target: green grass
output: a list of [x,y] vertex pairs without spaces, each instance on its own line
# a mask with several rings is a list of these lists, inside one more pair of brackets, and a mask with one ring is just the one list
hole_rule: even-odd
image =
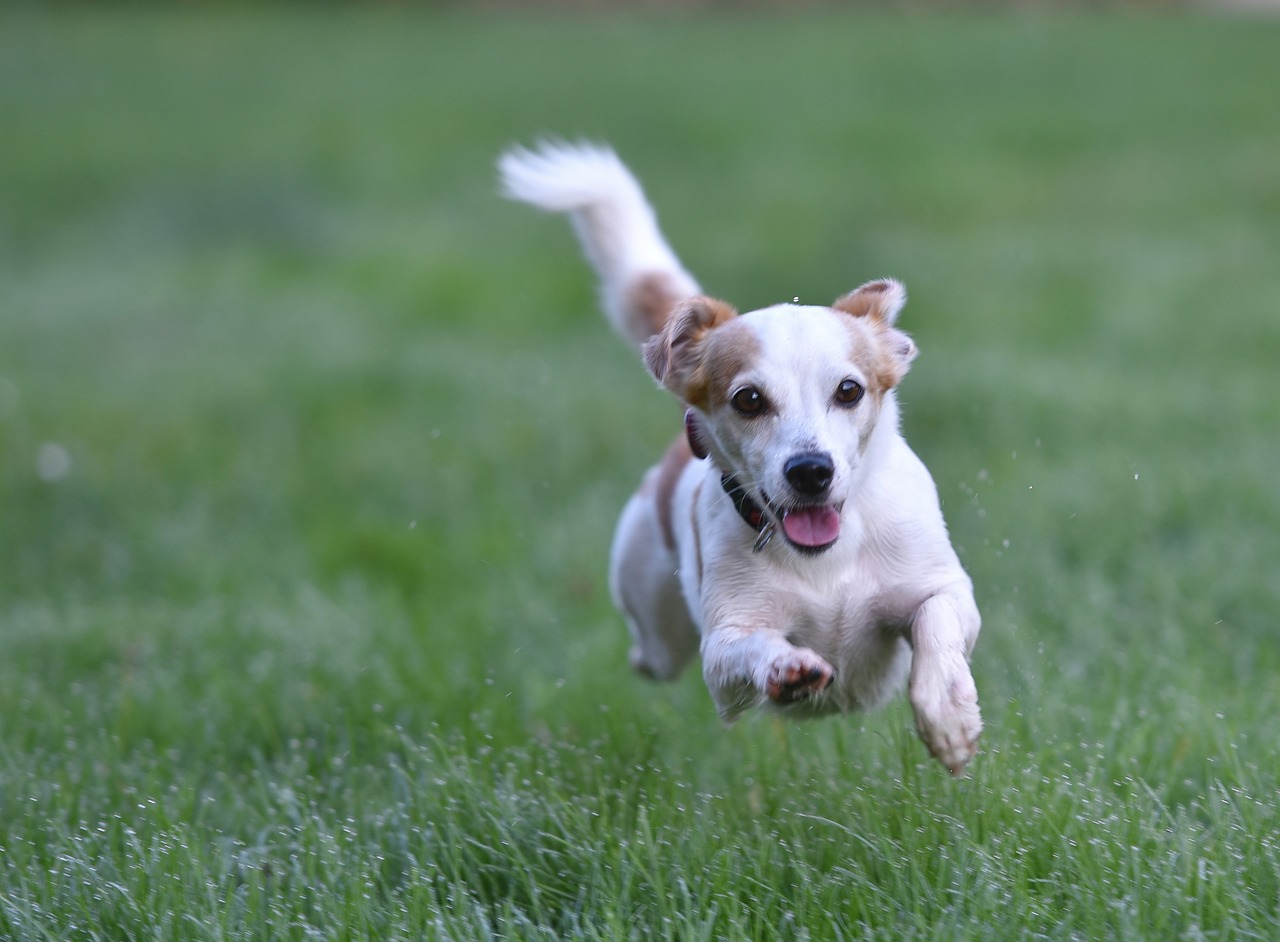
[[[1190,16],[791,16],[504,19],[393,10],[49,14],[19,8],[0,17],[0,937],[27,939],[1273,939],[1280,935],[1280,760],[1277,756],[1280,361],[1279,21]],[[907,435],[932,469],[986,619],[974,662],[988,729],[969,778],[953,782],[916,741],[904,702],[867,717],[789,725],[758,718],[722,729],[696,671],[666,687],[633,678],[603,575],[613,519],[641,472],[679,427],[679,415],[594,313],[594,288],[563,223],[495,199],[493,161],[503,146],[548,132],[613,141],[647,184],[673,243],[707,288],[746,309],[793,296],[821,303],[876,275],[902,277],[913,295],[902,322],[924,351],[902,389]]]

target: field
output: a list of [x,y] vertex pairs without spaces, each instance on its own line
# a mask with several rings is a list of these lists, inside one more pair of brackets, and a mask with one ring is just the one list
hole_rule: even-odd
[[[0,937],[13,940],[519,939],[1274,939],[1280,936],[1280,644],[1280,315],[1280,20],[1168,14],[496,16],[324,8],[47,13],[19,6],[0,16]],[[907,437],[932,470],[985,617],[974,665],[988,731],[967,778],[953,781],[917,742],[905,701],[871,715],[793,725],[760,717],[722,728],[696,670],[662,687],[633,676],[603,577],[614,518],[644,469],[679,428],[680,414],[604,324],[567,225],[495,198],[494,160],[504,146],[549,133],[612,141],[645,182],[673,244],[707,289],[746,309],[794,297],[821,304],[876,275],[901,277],[912,294],[901,322],[923,351],[901,389]]]

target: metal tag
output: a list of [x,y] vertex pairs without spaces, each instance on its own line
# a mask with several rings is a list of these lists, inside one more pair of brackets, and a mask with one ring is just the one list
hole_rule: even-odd
[[761,531],[753,546],[753,552],[757,553],[764,549],[774,535],[776,525],[772,522],[768,522]]

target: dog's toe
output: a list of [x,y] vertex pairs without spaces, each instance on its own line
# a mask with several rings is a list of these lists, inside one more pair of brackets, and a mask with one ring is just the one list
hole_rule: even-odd
[[765,685],[765,691],[770,700],[778,704],[787,704],[808,698],[820,692],[830,684],[834,675],[833,669],[815,653],[800,648],[776,659],[771,666]]

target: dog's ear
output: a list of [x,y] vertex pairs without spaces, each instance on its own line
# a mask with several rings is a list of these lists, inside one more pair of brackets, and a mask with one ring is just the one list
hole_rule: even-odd
[[645,364],[653,376],[665,387],[687,402],[701,363],[699,347],[709,331],[737,317],[737,311],[726,302],[703,296],[698,296],[681,301],[672,311],[663,330],[648,340],[643,350]]
[[879,372],[881,381],[888,387],[895,386],[906,374],[910,364],[916,357],[919,351],[913,340],[906,334],[898,329],[885,326],[879,332],[883,353],[881,359]]
[[856,318],[866,318],[874,328],[880,342],[882,353],[877,371],[880,380],[887,388],[896,385],[906,373],[910,364],[918,354],[918,348],[908,335],[892,326],[907,301],[905,286],[893,279],[879,279],[867,283],[836,300],[832,307]]
[[869,317],[890,326],[894,324],[907,299],[905,287],[899,281],[892,279],[879,279],[865,284],[836,300],[832,306],[836,309],[857,317]]

